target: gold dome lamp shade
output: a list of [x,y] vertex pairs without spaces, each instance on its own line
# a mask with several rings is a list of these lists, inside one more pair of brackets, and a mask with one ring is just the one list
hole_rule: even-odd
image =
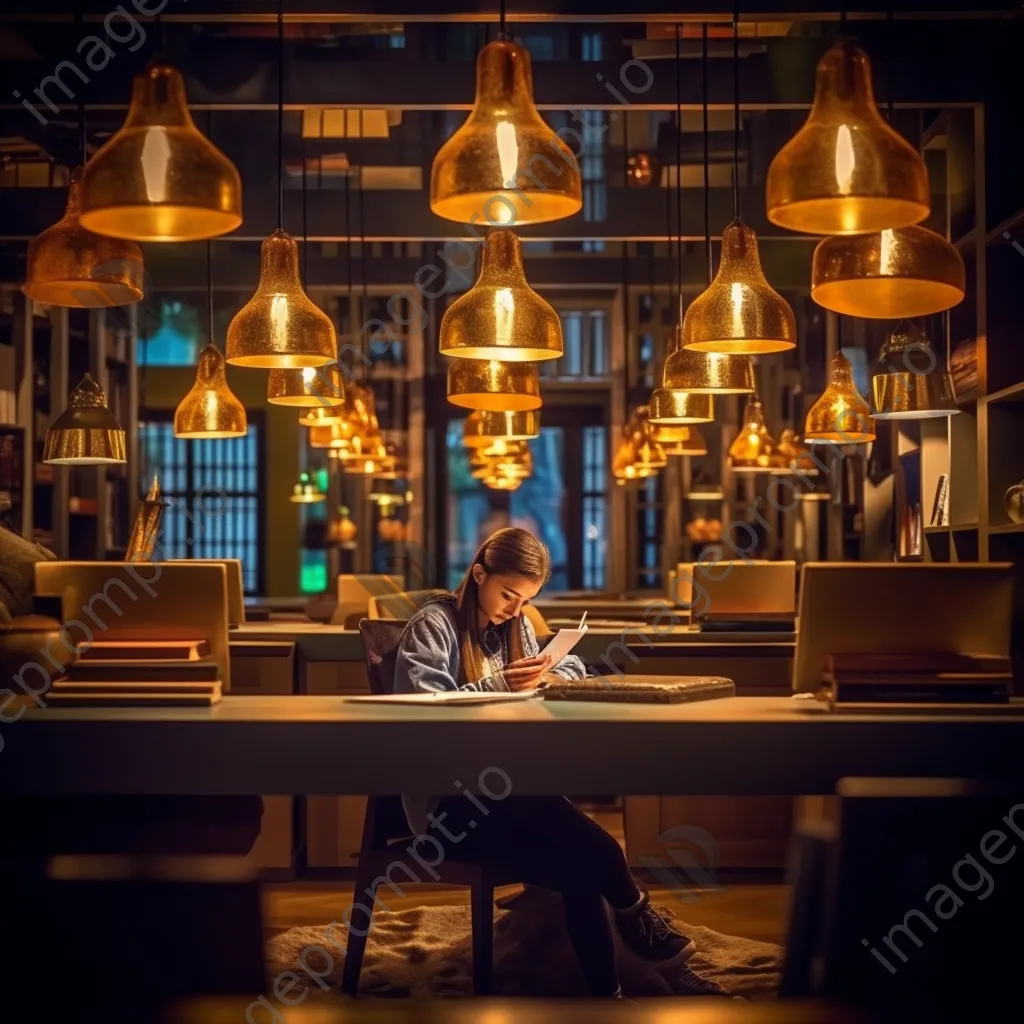
[[850,362],[839,349],[832,360],[829,383],[821,396],[808,412],[805,423],[804,439],[807,444],[858,444],[869,443],[875,440],[875,432],[869,406],[857,390],[854,381]]
[[818,243],[812,261],[811,297],[818,304],[839,314],[878,319],[904,319],[939,313],[956,305],[964,298],[966,286],[965,263],[958,249],[940,235],[920,225],[909,226],[849,237],[829,237]]
[[612,465],[613,476],[618,480],[625,482],[647,478],[654,475],[657,471],[652,467],[643,465],[640,460],[634,444],[630,438],[624,437],[619,443],[613,456]]
[[485,447],[469,448],[471,464],[479,464],[480,460],[500,458],[514,458],[522,456],[525,452],[529,451],[528,442],[524,440],[513,441],[500,438]]
[[497,473],[484,479],[483,482],[489,489],[512,492],[518,490],[522,483],[522,477]]
[[447,391],[449,403],[466,409],[488,411],[529,411],[539,409],[542,404],[538,368],[534,363],[516,363],[458,358],[451,361],[447,375]]
[[778,444],[774,437],[770,434],[765,423],[763,407],[760,399],[752,395],[748,400],[745,408],[742,427],[730,446],[727,459],[729,467],[735,472],[751,473],[760,472],[771,472],[782,468],[783,463],[777,450]]
[[532,455],[527,448],[523,453],[514,456],[496,457],[489,457],[482,460],[479,464],[471,465],[471,474],[474,478],[481,479],[497,474],[508,476],[517,476],[524,479],[532,475],[533,469],[533,462]]
[[631,440],[637,465],[652,470],[659,470],[667,466],[668,460],[664,451],[654,436],[655,427],[650,421],[650,406],[643,405],[635,408],[624,427],[624,436]]
[[315,410],[319,409],[326,410],[344,406],[345,392],[338,365],[334,363],[318,367],[306,367],[290,369],[272,369],[268,374],[267,397],[269,403],[278,405]]
[[680,346],[685,349],[742,356],[776,353],[796,347],[796,320],[791,307],[768,283],[760,263],[757,239],[753,231],[737,218],[723,230],[720,265],[712,283],[687,307],[680,333]]
[[582,183],[578,161],[571,150],[543,119],[534,104],[530,55],[526,49],[509,39],[498,39],[486,45],[478,54],[476,68],[476,98],[466,122],[440,147],[431,166],[430,209],[439,217],[469,225],[482,218],[492,225],[527,225],[554,221],[573,215],[582,208]]
[[798,473],[804,476],[814,476],[818,474],[818,467],[809,449],[802,441],[796,431],[791,428],[787,428],[782,431],[777,448],[780,464],[773,472],[779,475],[788,475],[794,473]]
[[302,504],[311,504],[326,501],[326,495],[321,491],[309,472],[301,472],[298,481],[294,486],[293,491],[289,498],[290,502]]
[[679,391],[697,395],[706,394],[749,394],[755,391],[754,367],[751,357],[693,350],[678,347],[669,354],[662,370],[662,386],[672,391]]
[[649,402],[650,422],[656,425],[689,425],[712,422],[714,417],[713,412],[713,399],[712,394],[680,391],[665,387],[654,389]]
[[873,375],[872,386],[875,410],[874,417],[880,419],[921,419],[947,417],[959,412],[952,378],[944,361],[934,352],[924,332],[915,327],[900,323],[888,338],[881,352],[877,372]]
[[830,48],[817,64],[814,100],[807,121],[774,158],[767,173],[766,204],[768,220],[777,226],[812,235],[852,235],[905,227],[923,221],[930,213],[930,196],[927,171],[921,155],[884,120],[874,101],[869,58],[863,50],[847,40]]
[[43,462],[48,464],[76,466],[109,464],[126,462],[125,432],[107,407],[105,392],[87,372],[69,397],[67,407],[48,429],[44,445]]
[[310,427],[308,442],[312,448],[327,448],[331,457],[337,457],[338,453],[350,449],[352,436],[351,431],[346,431],[340,423],[332,422]]
[[299,252],[296,240],[280,228],[262,241],[260,278],[255,294],[230,322],[227,333],[226,356],[228,363],[252,368],[279,369],[317,367],[336,362],[338,355],[335,328],[330,318],[309,299],[302,287],[299,274]]
[[230,438],[244,436],[248,430],[245,408],[230,389],[226,377],[226,366],[223,355],[217,347],[211,343],[204,347],[199,356],[195,383],[179,404],[174,415],[174,433],[176,437],[198,439]]
[[80,221],[80,189],[81,167],[73,172],[69,185],[66,208],[63,218],[31,240],[28,246],[26,280],[21,290],[29,299],[50,305],[74,308],[98,308],[122,306],[138,302],[143,296],[144,267],[141,249],[134,241],[100,235],[83,227]]
[[514,412],[475,411],[466,418],[463,429],[463,441],[466,446],[487,448],[497,441],[503,440],[508,441],[529,440],[540,436],[540,416],[538,411]]
[[706,440],[697,428],[693,426],[661,425],[653,427],[653,438],[667,457],[691,457],[708,455],[708,448]]
[[219,236],[234,230],[242,223],[242,193],[240,176],[234,165],[197,129],[190,114],[181,73],[167,64],[155,64],[134,78],[130,105],[124,124],[88,162],[83,170],[81,194],[81,223],[88,230],[113,237],[151,242],[193,241]]
[[559,358],[563,352],[561,321],[556,312],[526,281],[520,240],[512,230],[497,229],[489,232],[483,242],[480,273],[473,287],[454,301],[445,312],[440,327],[439,348],[440,354],[458,358],[510,362],[533,362]]

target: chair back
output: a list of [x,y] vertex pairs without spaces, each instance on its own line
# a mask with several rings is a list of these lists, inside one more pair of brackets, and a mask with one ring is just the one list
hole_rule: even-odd
[[394,677],[399,643],[406,624],[404,621],[389,619],[369,619],[365,618],[360,620],[359,627],[371,692],[375,695],[386,695],[394,692]]
[[[399,644],[406,622],[387,619],[364,619],[359,622],[359,626],[371,691],[375,695],[386,695],[394,692],[394,678]],[[369,798],[364,828],[363,845],[375,850],[385,849],[390,840],[407,837],[410,832],[400,798],[396,796],[378,796]]]
[[390,594],[379,594],[370,597],[367,614],[368,619],[388,619],[408,621],[429,598],[446,592],[437,588],[402,592]]

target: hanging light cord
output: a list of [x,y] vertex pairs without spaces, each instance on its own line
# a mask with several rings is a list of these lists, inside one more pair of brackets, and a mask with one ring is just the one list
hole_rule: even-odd
[[347,329],[346,333],[351,337],[355,335],[353,306],[354,300],[353,269],[353,255],[352,251],[353,243],[350,196],[350,173],[346,172],[345,178],[344,197],[345,223],[347,240],[346,245],[346,269],[348,305],[346,323]]
[[705,21],[702,28],[702,90],[703,166],[704,189],[703,193],[704,213],[704,228],[706,244],[706,284],[710,286],[713,275],[713,251],[710,226],[710,191],[708,85],[709,69],[708,46],[708,25]]
[[214,305],[212,271],[212,240],[207,238],[206,245],[207,273],[207,295],[209,343],[215,345],[214,334]]
[[303,136],[302,143],[302,231],[303,236],[302,257],[302,281],[303,291],[307,291],[308,277],[308,241],[307,218],[307,162],[306,141]]
[[[82,167],[86,164],[88,159],[87,140],[86,114],[84,98],[80,96],[78,103],[79,127],[81,147],[81,157]],[[81,35],[83,34],[83,21],[82,8],[81,3],[76,10],[74,18],[77,32]]]
[[367,245],[366,238],[366,216],[365,191],[362,172],[360,167],[359,192],[360,255],[361,302],[360,315],[362,322],[360,329],[360,351],[364,350],[364,340],[368,349],[369,347],[368,339],[364,339],[362,328],[368,321]]
[[894,9],[890,7],[887,12],[888,36],[890,47],[886,64],[887,117],[891,124],[893,120],[894,112],[894,89],[893,84],[894,50],[892,46],[894,38]]
[[[629,342],[630,313],[628,251],[628,241],[624,240],[622,244],[622,264],[623,298],[622,306],[623,336],[627,352],[632,351]],[[628,116],[623,118],[624,128],[624,142],[623,149],[625,170],[628,176],[629,145],[628,140]],[[625,402],[624,417],[624,422],[629,419],[630,388],[629,369],[627,364],[626,381],[626,386],[623,390]]]
[[674,259],[677,267],[675,278],[678,315],[682,317],[683,256],[681,203],[682,203],[681,173],[682,151],[681,141],[682,137],[681,68],[681,26],[677,23],[675,41],[675,82],[677,127],[676,136],[676,178],[675,182],[676,202],[675,234],[676,238]]
[[734,146],[733,179],[734,220],[740,220],[739,154],[741,118],[740,111],[740,82],[739,59],[739,11],[737,6],[734,13],[733,35],[734,107]]
[[277,33],[278,51],[278,201],[277,205],[278,229],[283,229],[284,154],[283,149],[284,103],[284,37],[283,0],[279,0],[278,5]]
[[504,39],[508,38],[506,15],[506,0],[500,0],[499,13],[499,28],[500,34],[499,38]]

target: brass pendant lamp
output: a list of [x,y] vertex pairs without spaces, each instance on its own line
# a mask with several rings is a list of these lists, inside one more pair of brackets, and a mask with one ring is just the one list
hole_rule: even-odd
[[478,55],[476,67],[476,98],[468,120],[441,146],[432,163],[429,206],[437,216],[469,225],[482,219],[493,225],[526,225],[555,221],[576,214],[582,207],[581,174],[576,156],[541,117],[534,104],[530,56],[527,50],[507,37],[505,21],[505,3],[501,0],[500,38],[486,45]]
[[35,237],[28,245],[26,280],[21,290],[29,299],[50,305],[77,308],[96,308],[120,306],[138,302],[143,296],[143,259],[140,247],[133,241],[100,235],[83,227],[80,221],[80,184],[82,168],[77,168],[69,181],[67,205],[62,219]]
[[667,456],[654,435],[655,426],[651,423],[649,406],[642,405],[635,408],[625,427],[624,435],[630,439],[638,466],[656,471],[666,467],[668,463]]
[[791,428],[787,428],[782,431],[777,448],[777,454],[781,461],[779,467],[772,471],[780,475],[788,475],[794,473],[799,473],[804,476],[816,476],[818,472],[818,467],[807,445],[804,444],[798,434]]
[[530,440],[540,435],[540,416],[538,411],[518,412],[488,411],[474,411],[464,420],[463,441],[467,447],[488,447],[497,441]]
[[303,504],[309,504],[322,502],[326,500],[326,496],[320,489],[318,485],[310,473],[304,471],[300,473],[298,481],[293,487],[293,491],[289,498],[290,502]]
[[708,454],[708,448],[706,440],[696,427],[676,426],[654,426],[652,435],[654,440],[662,449],[665,455],[669,457],[688,457],[703,456]]
[[868,404],[856,389],[849,361],[838,348],[832,361],[828,385],[823,393],[807,414],[804,431],[804,441],[810,444],[860,444],[875,441],[875,429]]
[[278,369],[317,367],[337,361],[338,354],[335,330],[331,319],[311,301],[305,292],[299,277],[299,251],[295,239],[283,230],[283,115],[284,65],[283,17],[279,6],[278,17],[278,190],[277,229],[262,242],[260,279],[255,294],[230,322],[227,334],[226,357],[229,364],[255,368]]
[[778,451],[778,443],[768,430],[765,421],[762,403],[756,394],[748,398],[743,418],[744,422],[739,432],[729,448],[727,460],[729,467],[735,472],[749,473],[762,472],[772,472],[781,468],[783,464]]
[[[269,371],[267,387],[268,403],[300,408],[325,410],[342,406],[345,400],[344,386],[340,369],[336,361],[322,366],[285,369],[277,368]],[[307,288],[308,248],[307,212],[307,165],[305,144],[303,145],[302,192],[302,288],[305,293]]]
[[952,379],[945,362],[932,348],[925,333],[913,325],[900,323],[888,338],[881,352],[877,370],[873,377],[872,384],[875,411],[874,416],[879,419],[920,419],[946,417],[959,412]]
[[340,423],[334,422],[327,424],[312,426],[307,439],[312,448],[329,448],[331,457],[337,457],[338,452],[346,450],[351,446],[351,432],[346,432]]
[[559,358],[563,351],[561,322],[556,312],[526,281],[519,237],[508,228],[489,231],[483,242],[480,273],[473,287],[453,302],[445,312],[440,326],[439,349],[441,354],[458,358],[510,362],[532,362]]
[[705,394],[709,395],[748,394],[755,390],[753,361],[750,357],[738,356],[680,348],[677,343],[677,349],[668,355],[662,373],[663,387],[675,391],[682,391],[696,395]]
[[769,284],[761,266],[756,235],[740,218],[739,154],[740,116],[739,77],[739,18],[737,13],[733,25],[734,119],[733,197],[734,220],[723,230],[719,268],[711,283],[687,308],[680,334],[680,346],[686,349],[742,356],[774,353],[794,348],[796,343],[796,324],[791,307]]
[[447,376],[448,403],[467,409],[489,411],[527,411],[539,409],[542,405],[538,369],[535,363],[512,363],[495,360],[459,359],[450,361]]
[[212,269],[212,245],[208,239],[207,244],[207,285],[209,341],[199,355],[195,383],[179,404],[175,412],[174,421],[174,436],[196,439],[243,437],[247,431],[247,420],[244,407],[230,389],[226,379],[226,366],[223,355],[214,343],[214,307]]
[[869,58],[864,51],[846,39],[829,49],[817,64],[814,100],[806,123],[775,157],[768,170],[766,186],[767,218],[777,226],[808,234],[851,235],[906,227],[923,221],[931,211],[927,170],[919,153],[884,120],[874,101]]
[[81,183],[81,224],[88,230],[113,237],[151,242],[193,241],[215,237],[235,230],[242,222],[242,189],[237,168],[196,127],[190,114],[181,73],[166,63],[156,63],[134,79],[130,106],[124,124],[84,167]]
[[47,431],[42,462],[49,464],[77,466],[119,463],[126,463],[125,432],[107,407],[105,392],[87,372],[71,394],[66,408]]
[[484,479],[483,482],[487,488],[495,490],[506,491],[510,492],[518,490],[522,483],[522,478],[517,476],[513,476],[497,473]]

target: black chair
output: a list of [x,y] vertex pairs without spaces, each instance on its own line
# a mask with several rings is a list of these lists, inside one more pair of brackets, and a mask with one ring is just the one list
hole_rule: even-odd
[[[343,992],[356,995],[368,934],[371,927],[377,886],[389,868],[404,867],[415,877],[423,867],[405,851],[414,838],[410,831],[399,796],[370,796],[368,800],[358,864],[342,983]],[[519,881],[504,872],[473,863],[446,858],[432,869],[441,884],[470,887],[471,895],[473,986],[475,995],[488,995],[492,989],[494,887]],[[363,619],[359,622],[371,692],[375,694],[392,693],[398,645],[406,622],[386,619]]]

